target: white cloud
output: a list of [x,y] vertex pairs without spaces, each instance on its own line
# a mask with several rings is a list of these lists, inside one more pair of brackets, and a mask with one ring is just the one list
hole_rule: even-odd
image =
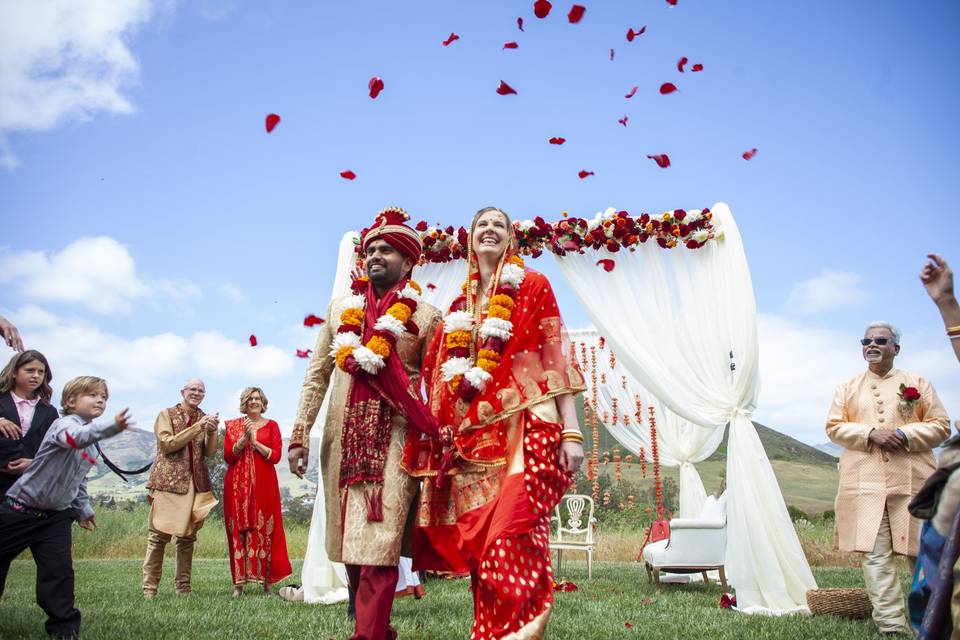
[[863,278],[857,273],[836,271],[824,269],[819,276],[798,283],[793,286],[788,296],[785,307],[788,313],[797,314],[810,314],[845,307],[854,307],[860,304],[866,297],[860,286]]
[[231,283],[224,283],[220,288],[222,294],[232,303],[239,304],[247,302],[248,298],[241,288]]
[[83,306],[94,312],[104,314],[130,311],[132,301],[157,294],[176,299],[198,298],[202,296],[201,288],[193,283],[160,279],[147,283],[138,275],[135,262],[127,248],[111,237],[102,236],[91,238],[81,238],[66,246],[62,251],[50,253],[27,251],[16,253],[0,252],[0,283],[11,283],[18,287],[23,297],[31,300],[65,302]]
[[134,107],[122,92],[137,80],[139,67],[128,45],[131,35],[152,16],[153,2],[149,0],[45,0],[41,2],[22,2],[5,0],[0,3],[0,165],[10,168],[19,163],[3,135],[10,132],[48,130],[66,121],[88,119],[94,112],[131,113]]
[[257,380],[281,376],[291,371],[293,366],[293,360],[290,354],[274,346],[262,345],[251,348],[248,344],[234,341],[216,332],[195,333],[191,339],[191,355],[202,373],[223,377],[232,376],[240,376]]

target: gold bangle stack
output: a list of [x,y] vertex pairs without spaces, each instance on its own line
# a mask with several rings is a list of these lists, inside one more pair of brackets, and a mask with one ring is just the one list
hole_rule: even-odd
[[578,431],[571,431],[562,431],[561,438],[561,442],[566,442],[570,441],[575,442],[582,444],[584,440],[582,433]]
[[946,330],[947,335],[952,337],[954,335],[960,335],[960,325],[954,325],[956,326],[947,327]]

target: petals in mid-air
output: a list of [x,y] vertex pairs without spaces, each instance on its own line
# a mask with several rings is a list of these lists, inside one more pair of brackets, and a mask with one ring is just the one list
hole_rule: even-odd
[[371,99],[375,99],[380,93],[384,88],[384,83],[382,79],[377,76],[373,76],[368,83],[369,93]]
[[495,91],[500,95],[507,95],[512,94],[516,95],[518,93],[509,85],[501,80],[499,86]]
[[296,349],[296,353],[297,357],[302,358],[309,358],[313,350],[311,349],[302,350],[300,349]]
[[611,61],[613,61],[615,56],[615,51],[612,47],[609,54],[610,60]]
[[602,267],[606,272],[610,272],[614,270],[615,266],[615,261],[611,259],[599,259],[596,264]]
[[635,30],[632,28],[629,29],[626,35],[626,39],[631,42],[637,37],[645,33],[646,29],[646,24],[638,30]]
[[522,17],[517,17],[517,21],[518,28],[522,33],[524,30],[523,26],[524,22]]
[[249,337],[249,342],[251,347],[253,347],[257,346],[258,342],[256,336],[252,333]]
[[701,72],[704,68],[702,64],[698,63],[692,66],[691,71],[694,72]]
[[582,170],[578,172],[578,175],[581,180],[587,178],[588,176],[592,176],[596,174],[592,171],[591,171]]
[[647,155],[646,157],[655,161],[657,165],[661,168],[668,168],[671,164],[670,157],[666,154],[657,154],[653,155]]
[[547,0],[536,0],[534,3],[534,13],[536,17],[542,19],[547,17],[550,12],[552,8],[552,4]]
[[503,45],[503,49],[517,49],[518,47],[518,43],[514,41],[510,41],[512,42],[508,42]]
[[751,160],[757,153],[759,151],[755,148],[745,151],[742,155],[743,159],[747,161]]
[[637,86],[633,86],[629,92],[625,96],[626,99],[629,99],[633,97],[636,93],[638,89],[638,87]]
[[625,115],[625,116],[619,119],[618,120],[618,124],[619,122],[622,126],[626,127],[629,119],[629,117]]
[[455,33],[451,32],[449,36],[446,40],[442,41],[442,46],[449,46],[453,42],[460,39],[460,36]]
[[356,177],[356,173],[351,170],[346,170],[341,172],[340,171],[340,176],[345,179],[348,180],[354,180]]
[[568,19],[570,23],[575,24],[580,22],[587,8],[582,5],[574,4],[568,14]]
[[662,95],[666,95],[677,91],[677,87],[673,83],[667,82],[662,84],[659,90]]
[[325,321],[324,319],[314,314],[310,314],[305,317],[303,322],[304,326],[308,327],[312,327],[324,323]]
[[271,133],[280,121],[281,117],[277,114],[271,113],[266,116],[265,123],[266,132]]
[[562,137],[553,137],[549,139],[549,143],[555,145],[563,145],[566,141],[566,139]]
[[680,58],[677,64],[678,71],[682,73],[684,72],[684,67],[687,63],[688,62],[688,58],[684,56]]

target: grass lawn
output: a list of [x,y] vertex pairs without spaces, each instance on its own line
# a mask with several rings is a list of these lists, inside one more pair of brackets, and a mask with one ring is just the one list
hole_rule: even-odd
[[[82,638],[87,639],[257,638],[262,639],[300,638],[318,640],[348,637],[353,627],[346,617],[346,604],[327,606],[288,603],[275,596],[257,595],[253,584],[241,599],[232,599],[228,566],[223,560],[197,559],[194,564],[194,597],[174,596],[172,586],[173,563],[166,562],[160,596],[145,602],[140,592],[141,566],[140,560],[75,560],[77,579],[77,605],[83,613]],[[852,621],[829,617],[750,617],[719,609],[720,587],[699,585],[665,585],[659,594],[648,584],[641,566],[633,563],[595,563],[593,581],[586,578],[585,564],[564,563],[564,574],[581,588],[576,592],[558,593],[548,635],[551,639],[587,640],[701,638],[705,640],[842,638],[849,640],[879,638],[871,621]],[[426,583],[427,595],[421,602],[408,597],[396,602],[392,621],[402,638],[432,640],[468,639],[473,610],[467,580],[430,580]],[[31,559],[13,562],[0,608],[0,639],[43,638],[43,613],[34,602],[35,569]],[[821,587],[862,587],[860,569],[814,567],[814,572]],[[904,573],[900,577],[906,589],[909,577]],[[299,562],[294,563],[295,576],[299,576]]]

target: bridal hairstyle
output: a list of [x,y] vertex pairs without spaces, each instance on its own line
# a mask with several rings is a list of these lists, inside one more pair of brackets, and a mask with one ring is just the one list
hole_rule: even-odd
[[30,349],[14,355],[0,373],[0,394],[8,393],[15,390],[15,377],[18,370],[22,367],[32,362],[40,362],[45,368],[43,381],[35,393],[35,397],[39,397],[42,402],[49,405],[52,397],[52,389],[50,383],[52,379],[52,373],[49,363],[43,354],[38,351]]
[[257,387],[247,387],[240,393],[240,412],[246,414],[248,401],[254,393],[259,393],[263,409],[261,413],[266,413],[268,405],[268,401],[267,397],[261,388]]

